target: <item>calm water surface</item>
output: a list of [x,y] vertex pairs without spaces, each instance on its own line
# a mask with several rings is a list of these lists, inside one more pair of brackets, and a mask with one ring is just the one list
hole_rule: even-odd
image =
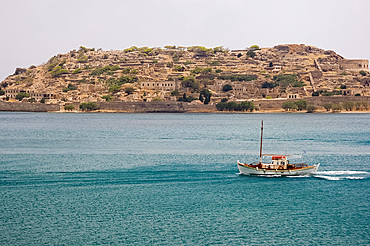
[[[343,245],[370,245],[370,214],[370,114],[61,114],[39,113],[0,113],[0,245],[94,245],[108,244],[135,245]],[[235,161],[252,162],[258,160],[260,125],[260,120],[264,120],[264,153],[297,154],[297,160],[312,163],[321,163],[318,174],[313,177],[252,177],[239,175]]]

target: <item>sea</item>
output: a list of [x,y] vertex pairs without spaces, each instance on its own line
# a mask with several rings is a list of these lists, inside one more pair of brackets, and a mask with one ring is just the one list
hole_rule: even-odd
[[[198,114],[48,113],[0,112],[0,245],[282,245],[370,245],[370,114],[265,114],[261,113],[229,114]],[[260,177],[240,175],[236,162],[258,162],[260,142],[260,129],[262,119],[264,123],[263,153],[291,155],[290,162],[321,163],[318,171],[314,176],[290,177]]]

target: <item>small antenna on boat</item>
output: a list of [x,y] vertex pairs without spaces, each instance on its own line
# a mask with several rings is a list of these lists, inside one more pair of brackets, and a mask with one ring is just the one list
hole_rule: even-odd
[[263,163],[262,162],[262,146],[263,132],[263,121],[262,119],[261,126],[261,134],[260,149],[260,153],[259,164]]

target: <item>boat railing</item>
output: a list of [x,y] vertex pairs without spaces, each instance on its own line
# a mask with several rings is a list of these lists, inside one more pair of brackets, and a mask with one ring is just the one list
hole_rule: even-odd
[[306,167],[309,165],[305,163],[294,163],[293,165],[296,167]]

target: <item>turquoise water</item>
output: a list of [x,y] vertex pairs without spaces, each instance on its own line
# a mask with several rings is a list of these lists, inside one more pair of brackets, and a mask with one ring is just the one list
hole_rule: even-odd
[[[99,245],[103,244],[142,245],[370,245],[370,195],[370,114],[61,114],[39,113],[0,113],[0,245]],[[239,175],[235,161],[249,162],[258,161],[260,121],[264,119],[264,153],[287,154],[301,154],[306,151],[302,158],[295,157],[309,163],[321,163],[318,174],[313,177],[254,177]]]

